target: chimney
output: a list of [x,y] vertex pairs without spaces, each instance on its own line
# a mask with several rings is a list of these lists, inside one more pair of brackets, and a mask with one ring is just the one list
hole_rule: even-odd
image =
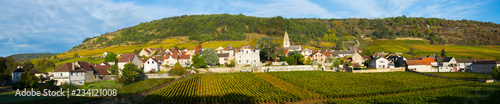
[[76,69],[73,67],[75,66],[73,62],[72,65],[72,70]]

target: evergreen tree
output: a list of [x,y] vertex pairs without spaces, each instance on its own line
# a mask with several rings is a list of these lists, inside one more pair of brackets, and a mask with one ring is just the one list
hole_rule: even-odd
[[442,49],[440,55],[442,57],[446,57],[446,53],[444,49]]
[[203,54],[202,56],[207,65],[208,65],[212,66],[217,64],[219,61],[219,59],[213,48],[209,48],[211,49],[207,49],[203,50]]
[[138,69],[136,65],[132,63],[127,63],[126,65],[125,63],[123,70],[122,68],[122,73],[121,77],[119,77],[117,81],[119,82],[117,83],[123,84],[127,84],[137,81],[142,73],[143,72],[139,69]]
[[119,60],[116,58],[116,54],[113,52],[109,52],[105,57],[105,62],[113,62],[115,63]]

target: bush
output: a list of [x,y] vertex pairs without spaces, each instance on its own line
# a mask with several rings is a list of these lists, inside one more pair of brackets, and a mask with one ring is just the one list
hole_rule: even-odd
[[492,73],[491,74],[494,79],[496,79],[500,80],[500,67],[495,67],[492,69]]
[[46,82],[45,83],[45,87],[48,89],[53,90],[57,89],[57,85],[55,84],[57,84],[57,80],[52,80],[54,79],[50,80]]
[[39,78],[37,77],[32,73],[28,71],[26,71],[22,73],[18,82],[15,82],[12,87],[14,89],[33,88],[38,88],[39,82]]
[[79,89],[79,86],[75,85],[71,83],[63,83],[61,86],[62,89],[69,89],[69,91],[73,91],[74,90]]
[[174,66],[169,72],[170,73],[173,75],[182,75],[186,73],[187,71],[185,68],[180,65],[181,64],[177,62]]
[[123,68],[121,77],[117,79],[117,82],[121,84],[128,84],[138,80],[140,76],[141,73],[142,75],[142,71],[139,69],[138,69],[136,65],[132,63],[128,63],[124,65],[124,68]]

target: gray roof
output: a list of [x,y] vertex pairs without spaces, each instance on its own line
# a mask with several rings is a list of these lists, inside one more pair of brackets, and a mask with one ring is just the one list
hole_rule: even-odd
[[456,59],[457,63],[472,63],[476,60],[478,59]]
[[438,62],[448,62],[452,59],[454,58],[452,57],[443,57],[445,58],[441,57],[439,57],[435,60]]
[[284,47],[282,48],[285,49],[296,50],[300,50],[301,48],[301,46],[299,45],[292,45],[294,46]]

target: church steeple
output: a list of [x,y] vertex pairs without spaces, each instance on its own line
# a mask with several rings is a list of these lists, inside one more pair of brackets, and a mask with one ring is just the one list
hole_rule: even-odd
[[283,43],[283,47],[289,47],[290,45],[289,37],[287,33],[287,31],[285,31],[285,33]]

